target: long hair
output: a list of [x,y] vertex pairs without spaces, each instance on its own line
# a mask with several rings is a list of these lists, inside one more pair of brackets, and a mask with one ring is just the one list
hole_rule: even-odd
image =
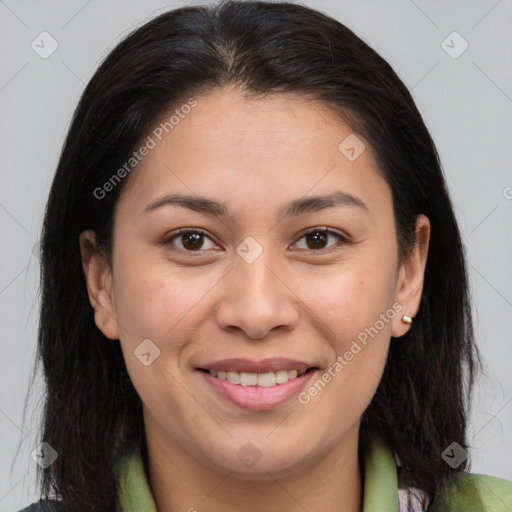
[[453,441],[467,449],[466,428],[470,394],[480,357],[474,343],[468,280],[464,249],[436,149],[410,94],[388,63],[344,25],[328,16],[304,6],[291,3],[227,0],[213,6],[190,6],[165,12],[132,32],[111,51],[87,85],[77,107],[57,167],[46,208],[41,239],[41,298],[37,360],[42,365],[46,387],[41,436],[60,454],[53,464],[39,473],[43,497],[58,496],[69,512],[115,510],[118,504],[116,462],[121,453],[134,443],[145,444],[141,401],[128,376],[119,343],[108,340],[95,325],[81,264],[78,236],[85,229],[95,229],[100,246],[111,259],[114,208],[127,179],[99,200],[94,191],[128,160],[159,119],[185,99],[233,84],[245,94],[257,97],[276,92],[302,94],[322,102],[371,144],[380,172],[391,188],[399,254],[402,259],[415,244],[415,216],[423,212],[431,222],[431,235],[420,308],[411,328],[403,337],[391,341],[386,367],[376,394],[361,419],[360,454],[375,433],[385,438],[400,461],[403,480],[427,493],[431,512],[438,510],[440,489],[459,471],[467,470],[467,461],[454,470],[440,456]]

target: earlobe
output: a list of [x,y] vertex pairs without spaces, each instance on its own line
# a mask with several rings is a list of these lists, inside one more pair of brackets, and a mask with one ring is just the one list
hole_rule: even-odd
[[397,282],[396,300],[403,308],[395,318],[392,327],[392,337],[398,337],[403,336],[412,326],[413,322],[408,320],[414,318],[419,310],[423,288],[424,277],[427,260],[430,235],[430,221],[425,215],[421,214],[416,217],[416,238],[414,247],[405,258],[400,268],[399,275]]
[[97,246],[95,234],[93,230],[86,230],[79,235],[79,242],[81,254],[82,266],[86,282],[89,300],[94,310],[95,323],[102,333],[108,338],[114,340],[118,339],[118,332],[115,311],[115,306],[112,277],[110,266],[107,260]]

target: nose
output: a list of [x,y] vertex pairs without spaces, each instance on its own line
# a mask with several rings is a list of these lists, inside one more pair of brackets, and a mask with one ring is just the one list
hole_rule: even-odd
[[297,325],[299,318],[299,306],[300,300],[295,293],[290,273],[284,270],[284,265],[280,265],[276,258],[271,257],[270,250],[264,252],[250,264],[237,255],[234,262],[234,267],[224,279],[223,292],[216,314],[217,322],[220,328],[230,331],[242,331],[249,339],[262,339],[268,336],[271,331],[280,329],[286,331],[293,330]]

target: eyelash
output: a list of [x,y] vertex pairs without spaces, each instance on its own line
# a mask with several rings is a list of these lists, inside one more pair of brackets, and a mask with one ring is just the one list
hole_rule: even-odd
[[[351,243],[345,236],[338,232],[325,227],[315,227],[309,229],[300,236],[294,244],[294,245],[303,238],[310,234],[321,233],[328,235],[333,235],[339,239],[339,242],[326,248],[316,250],[314,249],[298,249],[301,251],[307,251],[315,253],[327,253],[332,251],[332,248],[341,243],[345,245]],[[164,239],[161,244],[163,246],[172,245],[173,241],[183,235],[192,234],[200,234],[213,241],[210,237],[207,232],[199,228],[182,228]],[[197,251],[193,251],[185,249],[175,248],[178,250],[189,253],[201,253],[205,250],[198,249]]]

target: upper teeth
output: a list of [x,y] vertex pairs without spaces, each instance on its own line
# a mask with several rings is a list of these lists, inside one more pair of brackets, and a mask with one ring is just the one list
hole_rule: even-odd
[[253,373],[230,371],[226,372],[222,371],[209,370],[209,374],[222,380],[226,380],[231,383],[235,384],[239,384],[243,386],[256,386],[271,387],[277,384],[283,384],[304,374],[307,370],[283,370],[274,372],[260,373]]

